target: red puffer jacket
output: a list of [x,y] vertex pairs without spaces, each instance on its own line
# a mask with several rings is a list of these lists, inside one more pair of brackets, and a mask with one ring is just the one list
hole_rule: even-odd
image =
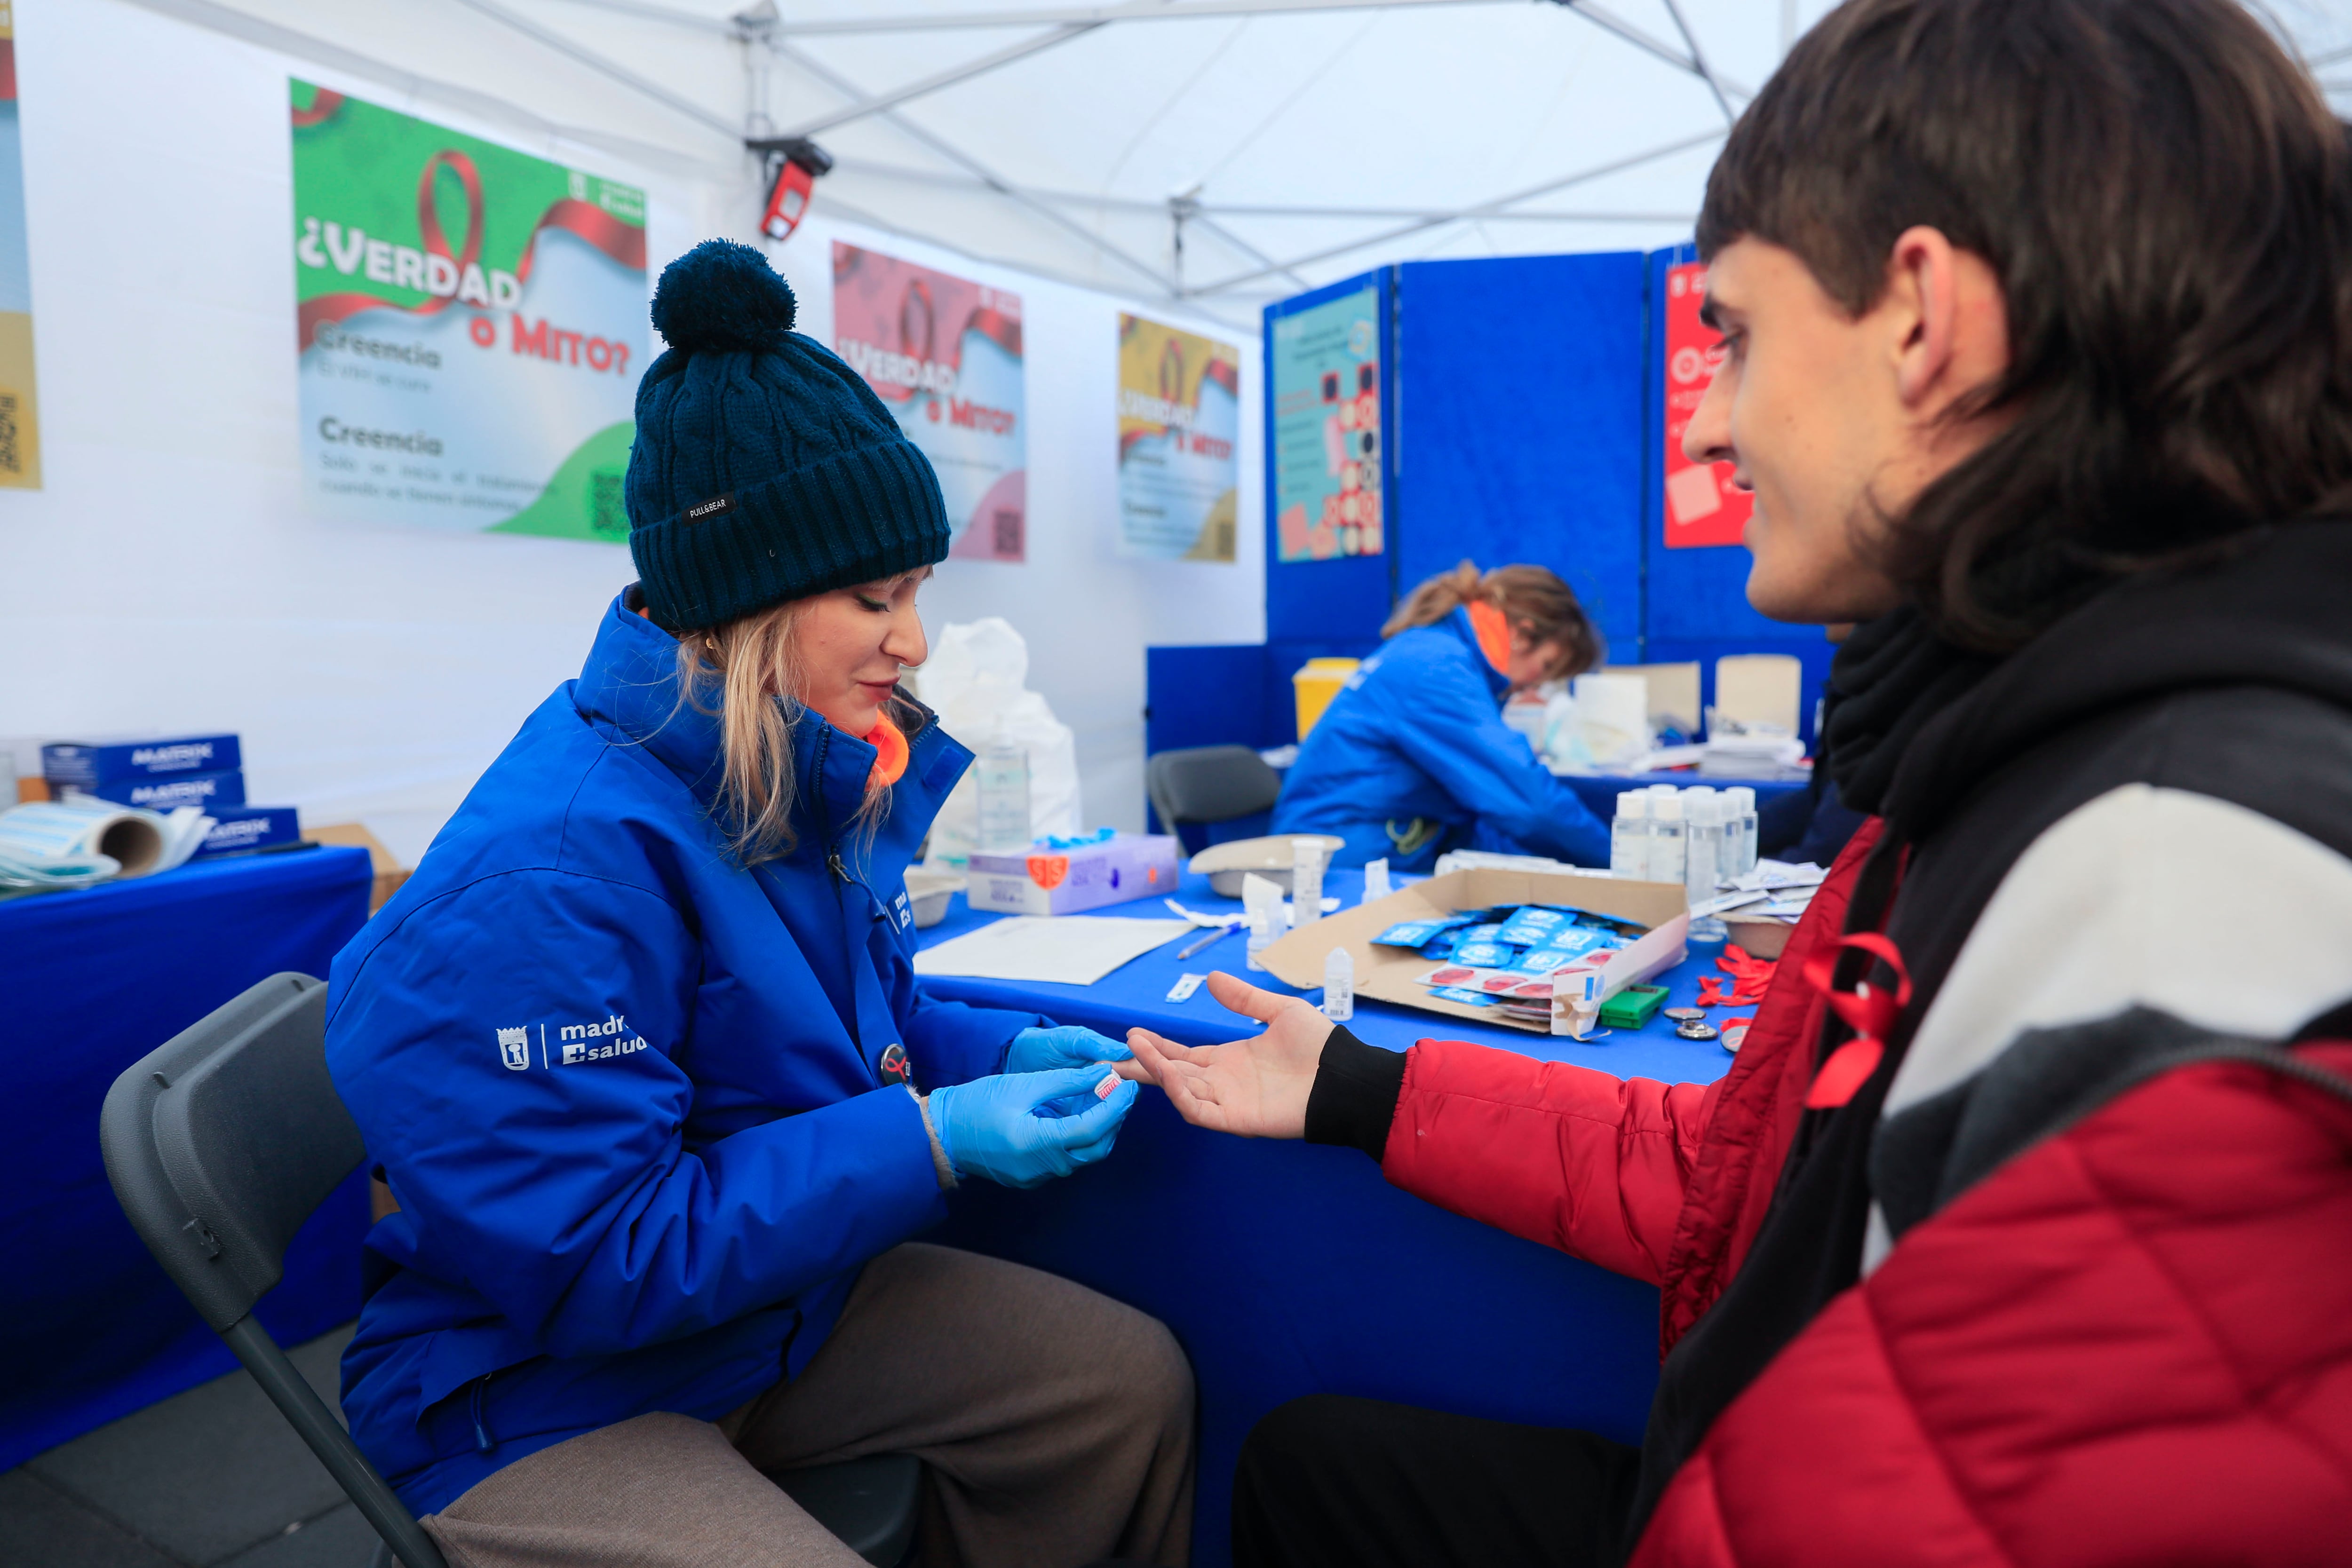
[[1791,940],[1731,1069],[1712,1085],[1662,1084],[1458,1042],[1424,1040],[1412,1047],[1381,1166],[1390,1182],[1444,1207],[1662,1287],[1661,1354],[1670,1348],[1721,1293],[1762,1225],[1810,1084],[1810,1043],[1820,1036],[1825,1002],[1798,979],[1807,960],[1841,929],[1856,874],[1882,827],[1867,821],[1838,858]]
[[[1885,1262],[1818,1315],[1726,1409],[1667,1486],[1633,1553],[1634,1568],[1759,1568],[1767,1564],[1929,1564],[1948,1568],[2352,1562],[2352,1103],[2257,1063],[2210,1060],[2170,1066],[2074,1111],[1906,1232]],[[1801,982],[1805,957],[1833,938],[1874,822],[1840,861],[1794,940],[1733,1071],[1713,1087],[1664,1086],[1456,1043],[1426,1041],[1412,1050],[1382,1166],[1391,1182],[1444,1207],[1663,1286],[1662,1339],[1669,1347],[1720,1294],[1761,1227],[1810,1081],[1822,1001]],[[2352,1076],[2352,1044],[2303,1046],[2302,1061]]]

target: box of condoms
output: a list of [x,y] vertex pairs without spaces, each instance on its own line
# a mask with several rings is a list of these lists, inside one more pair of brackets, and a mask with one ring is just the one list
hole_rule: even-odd
[[973,909],[1016,915],[1049,915],[1071,914],[1148,896],[1164,896],[1176,892],[1180,874],[1180,847],[1173,836],[1119,833],[1108,839],[1065,848],[1034,848],[1022,854],[971,854],[967,864],[969,905]]
[[300,836],[297,809],[289,806],[218,805],[205,808],[215,821],[191,858],[200,860],[275,847],[297,841]]
[[42,747],[42,774],[53,789],[75,789],[100,794],[101,786],[129,779],[147,779],[235,771],[242,768],[239,737],[226,733],[160,738],[138,737],[54,742]]
[[217,807],[238,806],[245,802],[245,780],[240,770],[159,777],[131,777],[104,781],[93,787],[72,786],[73,790],[120,804],[166,813],[184,806],[196,806],[214,815]]

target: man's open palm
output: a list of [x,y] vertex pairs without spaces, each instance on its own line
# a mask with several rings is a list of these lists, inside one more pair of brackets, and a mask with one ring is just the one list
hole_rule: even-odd
[[1264,1033],[1219,1045],[1193,1048],[1181,1046],[1140,1027],[1127,1037],[1135,1054],[1187,1121],[1205,1128],[1245,1136],[1296,1138],[1303,1136],[1307,1105],[1325,1043],[1334,1026],[1318,1009],[1301,998],[1279,997],[1219,971],[1208,977],[1210,993],[1226,1009],[1265,1023]]

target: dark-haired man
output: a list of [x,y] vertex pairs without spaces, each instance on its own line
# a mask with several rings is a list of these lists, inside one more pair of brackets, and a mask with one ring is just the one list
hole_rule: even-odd
[[1219,1000],[1269,1025],[1255,1038],[1190,1051],[1137,1031],[1137,1050],[1188,1119],[1215,1129],[1356,1145],[1427,1199],[1663,1286],[1661,1382],[1643,1447],[1366,1401],[1316,1397],[1279,1408],[1252,1434],[1235,1485],[1235,1558],[1244,1564],[2042,1564],[2341,1562],[2352,1508],[2352,158],[2309,77],[2231,0],[1849,0],[1808,36],[1735,129],[1711,179],[1698,234],[1727,357],[1685,441],[1694,460],[1729,460],[1756,495],[1750,600],[1776,618],[1862,623],[1840,654],[1828,755],[1843,799],[1872,815],[1811,905],[1731,1071],[1715,1086],[1666,1086],[1441,1040],[1400,1055],[1366,1047],[1307,1007],[1218,977]]

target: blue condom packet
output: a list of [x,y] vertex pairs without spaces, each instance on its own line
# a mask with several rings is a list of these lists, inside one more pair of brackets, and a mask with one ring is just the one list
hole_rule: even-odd
[[1477,1008],[1486,1008],[1496,1005],[1497,998],[1490,995],[1456,987],[1435,988],[1430,993],[1433,998]]
[[1555,933],[1540,950],[1559,954],[1564,961],[1582,956],[1597,950],[1613,948],[1622,946],[1621,940],[1608,933],[1586,926],[1570,926]]
[[1574,928],[1574,912],[1529,904],[1517,910],[1502,925],[1497,935],[1497,940],[1521,946],[1538,946],[1561,931]]
[[1510,939],[1499,936],[1502,927],[1501,923],[1482,923],[1469,925],[1457,935],[1460,942],[1488,942]]
[[1490,941],[1473,942],[1464,941],[1456,946],[1451,956],[1453,962],[1465,967],[1478,968],[1503,968],[1510,967],[1518,956],[1516,951],[1498,943]]
[[1470,925],[1474,917],[1468,915],[1454,915],[1395,924],[1370,940],[1376,945],[1420,948],[1443,933]]
[[1574,962],[1578,955],[1549,947],[1534,947],[1523,953],[1510,967],[1514,971],[1533,975],[1546,975],[1559,967]]
[[1458,932],[1443,932],[1417,950],[1422,957],[1434,961],[1446,961],[1459,944],[1460,936]]

